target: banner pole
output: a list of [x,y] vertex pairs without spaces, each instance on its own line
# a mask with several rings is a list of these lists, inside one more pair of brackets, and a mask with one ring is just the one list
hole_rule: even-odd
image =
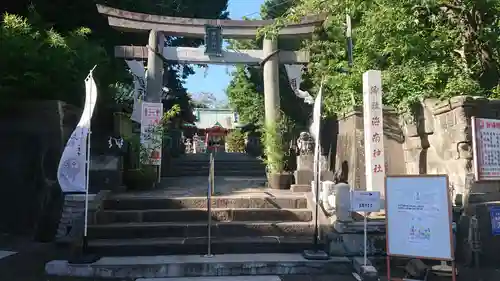
[[207,211],[208,215],[207,222],[208,229],[207,230],[207,253],[204,257],[213,257],[212,253],[211,244],[211,228],[212,224],[211,209],[211,200],[213,187],[212,174],[212,167],[213,161],[212,154],[210,154],[209,163],[209,175],[208,179],[207,200]]
[[364,212],[364,266],[367,266],[367,233],[367,212]]
[[[84,231],[82,245],[82,251],[84,254],[87,252],[88,242],[87,236],[88,228],[88,209],[89,201],[88,203],[89,190],[89,186],[90,164],[91,141],[91,120],[89,120],[89,129],[87,133],[86,144],[87,144],[86,159],[86,172],[85,181],[86,179],[85,186],[85,195],[84,218]],[[91,92],[89,104],[92,105],[92,94]],[[90,76],[92,80],[92,72],[95,67],[91,70],[89,77]],[[90,91],[94,90],[91,86]]]

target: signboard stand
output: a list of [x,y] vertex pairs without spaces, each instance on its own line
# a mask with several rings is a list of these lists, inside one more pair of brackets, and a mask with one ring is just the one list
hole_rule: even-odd
[[399,176],[387,176],[385,183],[385,207],[386,213],[387,273],[389,281],[400,280],[414,280],[416,279],[391,278],[391,257],[395,257],[447,261],[451,262],[452,270],[451,274],[452,280],[456,281],[456,267],[454,259],[451,204],[448,188],[448,175],[403,175]]
[[[351,211],[359,212],[363,212],[364,216],[363,231],[364,231],[363,262],[363,267],[362,271],[367,272],[373,272],[376,270],[372,266],[368,264],[367,255],[367,249],[368,245],[367,240],[367,227],[368,223],[367,220],[367,216],[369,212],[376,212],[380,211],[381,193],[374,191],[351,191]],[[363,278],[357,274],[354,275],[356,279],[360,280]]]

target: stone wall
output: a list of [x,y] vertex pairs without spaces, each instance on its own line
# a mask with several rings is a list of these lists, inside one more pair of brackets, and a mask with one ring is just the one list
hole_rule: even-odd
[[[471,116],[496,119],[500,117],[500,101],[491,101],[481,98],[462,96],[443,101],[429,99],[423,102],[416,112],[415,122],[407,122],[403,127],[405,131],[406,140],[404,144],[406,170],[408,174],[447,174],[449,178],[451,191],[454,199],[456,194],[465,194],[466,176],[473,172],[473,156],[472,137]],[[498,183],[492,182],[472,185],[472,192],[496,191]]]
[[[61,219],[60,219],[56,235],[56,242],[61,243],[70,243],[78,241],[83,234],[85,202],[85,194],[69,194],[64,196],[64,201],[62,209]],[[106,197],[109,191],[102,191],[97,194],[89,194],[88,199],[88,224],[92,224],[95,220],[96,213],[100,210],[101,204]]]
[[[405,120],[389,107],[384,108],[384,140],[387,174],[448,174],[453,194],[464,193],[465,189],[466,175],[473,171],[472,160],[472,141],[471,116],[486,118],[500,118],[500,101],[490,101],[486,99],[462,96],[443,101],[428,99],[416,108],[414,117],[411,121]],[[339,118],[339,129],[337,163],[336,168],[344,161],[349,162],[349,183],[356,188],[365,189],[364,142],[363,117],[361,108]],[[475,192],[498,191],[499,183],[476,183],[473,188]]]
[[[342,161],[347,161],[349,168],[349,184],[357,189],[365,189],[365,184],[364,145],[363,114],[361,109],[357,108],[356,110],[344,115],[339,118],[339,131],[337,145],[336,169],[340,169]],[[403,149],[402,145],[405,140],[402,129],[398,122],[399,118],[395,111],[389,108],[384,108],[384,145],[386,153],[386,169],[388,173],[397,174],[405,174],[403,155]]]
[[0,190],[0,232],[4,232],[31,236],[42,240],[51,239],[55,233],[59,217],[62,200],[60,189],[57,181],[56,172],[61,152],[65,141],[76,125],[81,111],[60,101],[47,101],[15,102],[3,101],[0,107],[0,156],[0,176],[2,183]]

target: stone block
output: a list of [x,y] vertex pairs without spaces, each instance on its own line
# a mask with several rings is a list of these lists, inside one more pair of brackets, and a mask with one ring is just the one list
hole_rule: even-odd
[[301,155],[297,156],[297,170],[302,171],[311,171],[313,170],[314,156],[315,155]]
[[101,155],[97,156],[92,156],[90,168],[90,186],[89,188],[90,192],[96,193],[102,190],[115,190],[119,188],[122,184],[121,157],[117,156],[109,155]]
[[[344,233],[332,232],[327,235],[329,246],[329,252],[330,256],[339,256],[350,255],[363,256],[364,252],[364,235],[361,233]],[[367,241],[367,255],[372,256],[377,255],[381,255],[385,253],[386,242],[386,238],[385,233],[369,233]]]
[[292,192],[311,192],[312,190],[312,188],[310,184],[294,184],[290,186],[292,187],[291,188]]
[[94,264],[71,264],[64,260],[51,261],[45,265],[45,272],[49,275],[95,278],[105,278],[134,280],[139,278],[205,277],[212,276],[233,276],[232,280],[237,280],[236,276],[261,275],[302,275],[306,276],[338,274],[350,274],[352,269],[352,262],[346,257],[333,257],[327,260],[306,260],[299,254],[226,254],[207,257],[196,255],[188,256],[184,255],[178,256],[132,257],[111,257],[103,258]]
[[296,170],[298,171],[294,171],[295,184],[302,185],[310,185],[314,178],[314,175],[312,170]]
[[377,269],[376,269],[368,259],[366,261],[366,265],[363,257],[354,257],[352,260],[353,264],[353,268],[355,271],[355,273],[359,276],[361,281],[379,281],[379,277]]

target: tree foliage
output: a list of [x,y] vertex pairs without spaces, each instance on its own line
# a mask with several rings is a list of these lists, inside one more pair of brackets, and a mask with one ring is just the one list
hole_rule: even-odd
[[45,29],[31,25],[25,17],[9,14],[4,14],[2,23],[0,27],[0,51],[2,55],[0,59],[0,96],[3,100],[28,98],[35,99],[59,99],[78,104],[82,96],[71,94],[83,88],[83,80],[93,66],[106,60],[106,54],[103,48],[87,39],[91,32],[89,28],[81,28],[68,32],[65,36],[52,29]]
[[[112,104],[117,83],[131,83],[131,78],[122,59],[114,59],[114,45],[146,45],[148,38],[146,33],[128,33],[115,30],[109,26],[106,17],[99,14],[95,5],[102,4],[121,9],[137,12],[170,16],[217,19],[227,17],[227,0],[200,1],[196,0],[148,0],[140,1],[118,0],[99,0],[93,1],[75,0],[71,1],[53,0],[19,0],[9,1],[2,5],[1,12],[21,16],[3,17],[4,22],[0,36],[0,49],[2,53],[0,60],[0,96],[52,99],[56,98],[79,105],[83,100],[83,80],[92,66],[99,63],[95,77],[99,87],[100,96],[99,103]],[[192,117],[189,98],[183,84],[186,78],[194,72],[190,66],[171,64],[165,65],[164,84],[170,91],[170,98],[163,102],[167,110],[176,103],[182,107],[180,113],[185,120]],[[201,38],[167,37],[166,45],[196,47],[204,43]]]
[[232,131],[227,135],[227,136],[226,140],[228,152],[235,152],[244,153],[246,149],[246,135],[241,130],[237,129]]
[[[315,34],[312,39],[304,42],[304,47],[311,52],[311,61],[308,67],[310,77],[316,86],[325,78],[326,108],[328,113],[343,112],[362,102],[362,73],[370,69],[378,69],[383,71],[384,103],[406,112],[416,103],[423,99],[433,97],[443,99],[459,95],[478,95],[490,97],[498,97],[499,90],[499,39],[500,1],[478,0],[349,0],[300,0],[276,25],[263,29],[261,35],[273,36],[284,23],[297,22],[301,16],[324,13],[329,16],[322,30]],[[354,65],[350,70],[350,74],[341,73],[339,69],[347,69],[345,26],[346,10],[352,18],[354,45]]]
[[[237,66],[232,73],[232,79],[226,91],[230,103],[237,111],[243,123],[247,123],[262,124],[264,117],[264,95],[263,68],[252,66]],[[309,114],[312,108],[295,95],[290,86],[285,68],[282,64],[279,69],[280,103],[281,111],[285,116],[300,127],[306,127],[309,121]],[[271,19],[281,15],[291,6],[292,2],[287,0],[267,0],[261,8],[261,17],[264,19]],[[255,40],[246,40],[230,41],[229,48],[234,50],[249,49],[262,49],[262,37]],[[283,39],[278,42],[280,49],[285,50],[297,50],[300,46],[300,41]]]

